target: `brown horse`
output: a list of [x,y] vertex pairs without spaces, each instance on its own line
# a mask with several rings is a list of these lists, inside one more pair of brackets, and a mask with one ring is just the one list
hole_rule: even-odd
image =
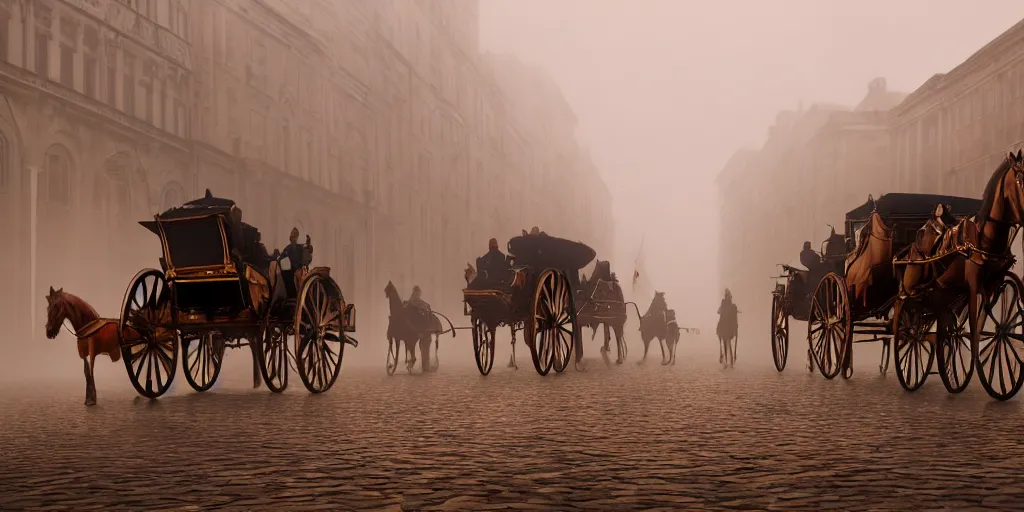
[[385,288],[385,294],[389,301],[390,313],[387,334],[389,345],[389,353],[387,370],[389,375],[393,373],[397,364],[397,356],[400,344],[405,343],[406,353],[406,370],[411,371],[417,361],[415,350],[418,343],[421,354],[421,370],[426,373],[437,369],[430,363],[430,336],[442,332],[440,321],[432,314],[413,306],[407,305],[400,297],[396,287],[390,280]]
[[674,324],[674,311],[667,308],[664,292],[656,292],[648,309],[640,319],[640,325],[641,339],[644,345],[644,353],[642,359],[636,364],[640,365],[645,362],[649,349],[650,342],[654,339],[658,339],[662,354],[662,365],[675,364],[675,350],[679,337],[679,331]]
[[[998,327],[990,343],[980,349],[981,323],[989,317],[995,319],[993,311],[986,311],[986,318],[981,318],[981,310],[1008,280],[1015,283],[1015,293],[1019,294],[1019,280],[1014,276],[1004,277],[1012,264],[1011,245],[1024,220],[1024,157],[1020,151],[1015,155],[1010,153],[992,175],[984,190],[982,208],[972,220],[966,218],[947,230],[930,260],[937,264],[922,268],[934,276],[910,274],[909,267],[902,277],[904,293],[918,296],[921,289],[936,290],[929,298],[935,311],[950,312],[958,296],[966,293],[971,341],[971,357],[979,357],[976,362],[983,386],[991,396],[1001,399],[1012,397],[1024,382],[1018,349],[1008,346],[1011,336],[1003,335],[1003,331],[1018,331],[1014,324]],[[940,352],[940,365],[947,366],[956,361],[943,362],[946,350],[957,351],[957,345],[944,344]],[[954,320],[949,314],[940,314],[940,332],[949,331],[948,323]],[[1008,389],[1001,372],[1005,369],[1013,381]],[[923,259],[924,251],[913,252],[911,259]],[[966,374],[964,381],[953,387],[965,386],[971,375]],[[995,363],[1001,359],[1004,367],[996,370]],[[992,386],[997,379],[1001,388],[997,390]],[[1007,355],[1013,355],[1016,360],[1008,360]]]
[[77,338],[78,352],[83,361],[86,384],[85,406],[96,405],[96,393],[94,379],[94,363],[97,355],[106,354],[114,363],[121,359],[121,350],[118,334],[118,320],[100,318],[95,309],[80,298],[61,289],[55,290],[51,287],[46,298],[48,302],[46,332],[47,338],[54,339],[58,334],[66,319],[70,322]]

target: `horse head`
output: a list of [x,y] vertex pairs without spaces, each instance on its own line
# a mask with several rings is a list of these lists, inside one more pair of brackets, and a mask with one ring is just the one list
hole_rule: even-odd
[[1018,225],[1024,224],[1024,156],[1019,149],[1018,154],[1009,153],[1007,157],[1006,164],[1008,168],[1004,175],[1002,180],[1003,188],[1003,198],[1007,201],[1010,211],[1014,218],[1010,219],[1002,219]]
[[48,305],[47,312],[46,335],[47,339],[54,339],[57,335],[63,323],[69,316],[67,295],[64,293],[62,288],[55,290],[51,286],[48,294],[46,298]]
[[654,297],[652,301],[650,309],[653,310],[660,310],[667,309],[667,304],[664,292],[655,291]]

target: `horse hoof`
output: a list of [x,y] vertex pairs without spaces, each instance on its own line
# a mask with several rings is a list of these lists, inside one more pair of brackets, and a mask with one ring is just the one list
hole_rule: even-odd
[[96,405],[96,401],[94,400],[86,400],[84,403],[85,406],[94,406]]

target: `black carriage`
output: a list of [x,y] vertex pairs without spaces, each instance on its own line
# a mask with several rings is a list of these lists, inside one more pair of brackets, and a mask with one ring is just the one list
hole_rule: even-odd
[[[166,392],[174,378],[180,345],[185,376],[192,388],[203,392],[211,387],[219,375],[226,347],[251,346],[265,384],[274,392],[284,391],[288,384],[289,356],[293,359],[304,386],[313,394],[330,390],[339,375],[345,344],[358,345],[347,333],[355,331],[355,308],[346,302],[328,267],[309,268],[292,255],[282,255],[265,266],[251,258],[257,229],[241,221],[241,213],[232,200],[213,197],[208,189],[205,197],[168,210],[141,224],[159,237],[162,246],[161,269],[143,269],[132,280],[123,299],[119,325],[123,358],[134,388],[144,397],[157,398]],[[290,335],[296,340],[291,350],[286,342]]]
[[547,375],[552,368],[559,374],[568,366],[574,347],[579,340],[579,328],[576,315],[574,290],[579,289],[579,272],[597,256],[594,250],[584,244],[542,234],[532,234],[511,238],[506,248],[515,261],[510,270],[503,275],[489,275],[484,269],[477,272],[464,291],[464,313],[471,318],[474,351],[478,368],[482,375],[487,375],[493,366],[496,327],[508,326],[512,332],[513,364],[516,331],[523,331],[535,369],[541,375]]
[[[880,371],[884,373],[889,365],[889,343],[894,335],[893,325],[900,288],[893,267],[893,257],[908,247],[917,238],[919,229],[934,216],[937,205],[944,205],[954,220],[972,215],[981,207],[981,200],[952,196],[894,193],[872,199],[846,214],[845,236],[834,234],[828,242],[821,267],[813,272],[787,267],[786,285],[777,285],[773,293],[773,351],[779,371],[784,367],[788,344],[788,316],[808,322],[808,360],[811,371],[816,367],[828,380],[840,374],[847,378],[852,376],[853,343],[880,341],[884,343]],[[905,378],[908,368],[900,365],[901,346],[896,346],[897,372],[904,387],[915,390],[924,381]]]

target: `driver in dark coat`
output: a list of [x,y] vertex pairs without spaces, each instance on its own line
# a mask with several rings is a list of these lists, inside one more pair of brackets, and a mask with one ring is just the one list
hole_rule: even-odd
[[819,254],[811,248],[811,244],[810,241],[805,241],[803,248],[800,254],[800,260],[802,265],[810,271],[815,271],[821,264],[821,258]]
[[499,250],[497,241],[494,237],[489,240],[489,250],[485,255],[477,259],[477,270],[488,280],[501,281],[505,279],[511,267],[508,257]]

